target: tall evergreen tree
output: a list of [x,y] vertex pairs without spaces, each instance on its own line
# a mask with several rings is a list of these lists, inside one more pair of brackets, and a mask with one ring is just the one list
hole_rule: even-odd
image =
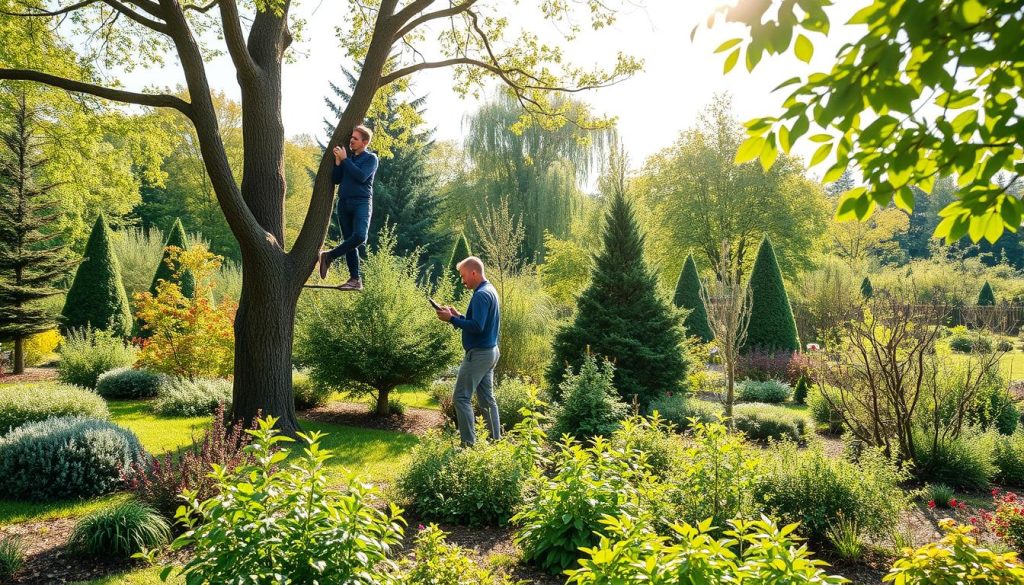
[[995,306],[995,300],[994,293],[988,281],[986,279],[981,289],[977,301],[977,305],[982,306]]
[[45,234],[44,226],[53,224],[58,214],[46,196],[53,186],[36,184],[36,175],[42,163],[34,135],[35,114],[23,94],[16,99],[7,131],[0,136],[4,149],[0,154],[0,307],[0,340],[14,342],[13,372],[18,375],[25,370],[24,343],[27,337],[50,329],[56,325],[57,316],[38,305],[38,301],[60,293],[53,285],[68,267],[63,247],[53,244],[57,234]]
[[748,285],[752,292],[751,316],[747,332],[746,350],[754,349],[772,352],[779,351],[798,351],[800,347],[797,329],[775,253],[767,235],[762,241],[752,269]]
[[597,257],[591,285],[579,296],[575,321],[559,330],[553,343],[553,359],[545,374],[550,388],[558,388],[568,369],[579,370],[589,347],[591,353],[608,359],[615,364],[615,387],[626,403],[635,399],[645,408],[653,399],[667,391],[678,391],[686,375],[687,365],[682,354],[683,332],[678,312],[658,295],[656,277],[648,268],[644,259],[644,239],[640,231],[631,205],[626,199],[624,189],[616,189],[606,216],[603,249]]
[[[427,171],[427,162],[433,143],[434,130],[424,128],[423,118],[425,98],[404,99],[393,93],[388,93],[379,107],[371,107],[365,123],[375,132],[371,149],[380,152],[379,164],[374,183],[373,210],[368,238],[371,247],[376,247],[381,229],[385,225],[394,226],[397,240],[395,253],[405,256],[419,249],[418,265],[424,266],[433,261],[440,263],[448,239],[436,227],[441,214],[441,200],[435,178]],[[350,99],[357,77],[344,67],[342,71],[347,83],[347,90],[331,82],[330,87],[338,103],[327,97],[325,101],[335,121],[324,120],[328,136],[332,133]],[[335,223],[331,228],[333,237],[340,237],[340,230]]]
[[[174,275],[180,268],[175,261],[172,266],[170,259],[170,248],[174,247],[184,250],[188,249],[185,231],[181,219],[176,219],[169,233],[163,249],[161,260],[155,272],[150,289],[150,293],[155,296],[157,292],[157,286],[160,281],[170,281],[174,279]],[[186,270],[178,281],[182,294],[188,298],[192,298],[195,292],[195,280],[191,272]]]
[[121,277],[120,265],[111,247],[111,233],[102,213],[97,218],[86,246],[83,261],[79,266],[62,310],[63,326],[67,329],[89,326],[108,330],[117,335],[127,337],[132,330],[132,318],[128,301]]
[[873,287],[869,278],[866,275],[861,284],[860,288],[861,294],[864,299],[868,299],[872,298],[873,294]]
[[676,307],[686,309],[690,311],[684,322],[685,327],[688,335],[696,336],[706,343],[712,340],[714,336],[708,322],[706,310],[700,296],[701,283],[692,253],[687,256],[678,280],[673,301]]

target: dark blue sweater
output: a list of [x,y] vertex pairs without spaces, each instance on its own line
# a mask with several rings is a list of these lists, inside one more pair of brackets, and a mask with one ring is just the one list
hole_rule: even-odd
[[358,198],[367,199],[372,198],[374,177],[378,166],[378,159],[377,155],[365,149],[360,155],[350,155],[339,165],[335,165],[333,171],[333,183],[339,185],[338,192],[339,198]]
[[464,317],[452,317],[451,324],[462,332],[462,344],[465,351],[472,349],[489,349],[497,346],[500,323],[499,299],[494,286],[485,280],[475,289]]

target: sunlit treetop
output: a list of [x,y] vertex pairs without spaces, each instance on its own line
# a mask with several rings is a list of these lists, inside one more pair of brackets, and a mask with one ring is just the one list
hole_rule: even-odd
[[[1024,78],[1024,8],[1018,0],[862,0],[863,5],[848,22],[860,37],[838,49],[832,70],[793,77],[781,83],[775,91],[790,88],[780,114],[751,120],[746,124],[749,136],[736,155],[740,163],[758,158],[766,168],[801,137],[819,144],[810,161],[813,166],[834,157],[822,181],[833,182],[849,167],[858,170],[867,185],[846,192],[837,210],[837,217],[866,219],[876,207],[894,203],[908,212],[914,208],[913,186],[929,193],[940,176],[955,176],[959,189],[958,199],[943,210],[935,235],[951,242],[966,235],[995,242],[1006,228],[1014,232],[1021,226],[1023,204],[1011,188],[1024,170],[1024,111],[1019,107]],[[792,52],[802,61],[811,62],[815,35],[829,35],[831,0],[742,0],[716,10],[708,19],[709,27],[724,21],[746,27],[746,35],[723,42],[716,51],[725,54],[724,70],[729,72],[742,58],[748,70],[753,70],[764,56]]]

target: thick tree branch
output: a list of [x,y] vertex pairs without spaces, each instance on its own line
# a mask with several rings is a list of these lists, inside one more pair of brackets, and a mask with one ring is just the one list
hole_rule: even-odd
[[168,31],[166,23],[154,20],[138,13],[116,0],[102,0],[107,4],[125,16],[142,25],[153,30],[168,35]]
[[72,92],[83,93],[119,102],[155,107],[173,108],[181,112],[191,119],[193,112],[191,104],[175,96],[163,94],[151,94],[139,93],[115,89],[56,76],[34,70],[16,69],[0,69],[0,79],[31,81],[38,82]]
[[193,11],[200,13],[205,13],[207,12],[220,3],[220,0],[214,0],[204,5],[189,5],[184,7],[184,10],[188,10]]
[[[64,15],[100,2],[106,4],[125,16],[142,25],[155,31],[167,34],[166,23],[145,16],[133,10],[117,0],[84,0],[52,11],[41,9],[18,13],[5,11],[0,11],[0,14],[19,17],[48,17]],[[138,6],[144,10],[149,11],[145,5],[145,0],[129,0],[129,4]],[[159,14],[149,13],[155,17]]]
[[412,0],[410,3],[393,15],[398,24],[405,23],[416,14],[424,10],[432,4],[435,0]]
[[[439,19],[448,18],[467,11],[478,0],[463,0],[462,3],[450,6],[449,8],[435,11],[421,15],[402,27],[395,35],[396,39],[402,38],[424,23]],[[431,2],[424,1],[422,2],[415,2],[406,7],[396,15],[396,19],[400,22],[405,22],[413,15],[426,8]],[[410,11],[409,15],[405,16],[406,11]],[[414,7],[416,11],[411,11]]]
[[214,3],[219,4],[226,43],[232,60],[239,72],[247,76],[251,76],[255,74],[257,67],[248,50],[239,18],[239,14],[235,0],[218,0]]
[[83,0],[81,1],[52,11],[42,10],[34,10],[30,12],[16,12],[0,11],[0,13],[8,16],[25,17],[46,17],[63,15],[104,0]]

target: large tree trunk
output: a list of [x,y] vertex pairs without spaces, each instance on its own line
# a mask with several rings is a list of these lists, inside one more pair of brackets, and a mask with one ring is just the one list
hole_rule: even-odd
[[243,258],[243,288],[234,324],[235,340],[235,352],[233,402],[233,416],[249,425],[255,417],[271,415],[278,418],[277,428],[292,437],[299,428],[295,413],[292,385],[292,348],[297,294],[289,282],[289,273],[284,255],[276,255],[276,261],[269,262],[264,259]]

